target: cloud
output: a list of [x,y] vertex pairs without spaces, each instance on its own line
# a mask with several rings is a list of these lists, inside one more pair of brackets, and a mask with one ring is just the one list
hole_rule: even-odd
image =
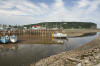
[[90,8],[88,10],[89,13],[94,12],[95,12],[95,10],[99,9],[100,1],[100,0],[96,1],[94,1],[90,3]]
[[78,2],[78,7],[80,8],[85,7],[89,5],[89,0],[82,0]]
[[34,2],[27,0],[1,0],[0,3],[0,23],[11,24],[28,24],[40,22],[44,22],[45,20],[45,22],[50,21],[48,22],[53,21],[83,21],[94,22],[98,24],[100,24],[99,21],[100,21],[98,17],[100,17],[99,15],[100,15],[98,10],[99,10],[100,1],[82,0],[76,1],[75,0],[73,4],[74,4],[76,5],[69,7],[72,9],[69,9],[65,6],[66,2],[65,4],[63,0],[54,0],[54,2],[52,4],[48,5],[44,2],[40,2],[36,3],[33,1]]

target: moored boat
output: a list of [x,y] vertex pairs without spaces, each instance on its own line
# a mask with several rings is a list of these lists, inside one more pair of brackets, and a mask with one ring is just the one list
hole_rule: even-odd
[[9,36],[2,36],[0,39],[1,43],[5,43],[4,44],[9,42]]
[[13,35],[11,37],[10,35],[10,40],[12,43],[16,43],[18,41],[17,36]]
[[60,33],[56,33],[51,35],[53,36],[51,37],[58,38],[67,38],[67,34]]

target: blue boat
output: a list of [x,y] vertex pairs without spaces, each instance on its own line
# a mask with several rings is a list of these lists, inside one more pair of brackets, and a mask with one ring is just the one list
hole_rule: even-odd
[[3,42],[4,44],[9,42],[9,36],[2,36],[0,40],[2,44]]

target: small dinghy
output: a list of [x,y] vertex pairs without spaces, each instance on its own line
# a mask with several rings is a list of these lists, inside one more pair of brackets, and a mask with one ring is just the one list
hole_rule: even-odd
[[13,35],[14,36],[10,36],[10,40],[12,43],[16,43],[17,41],[17,36]]
[[4,44],[9,42],[9,36],[2,36],[0,40],[2,44],[3,42]]

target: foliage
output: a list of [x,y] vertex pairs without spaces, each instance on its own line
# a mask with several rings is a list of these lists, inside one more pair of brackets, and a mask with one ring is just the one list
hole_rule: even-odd
[[43,23],[32,24],[28,25],[24,25],[24,27],[30,28],[34,25],[40,25],[41,27],[52,28],[57,28],[70,29],[85,29],[92,28],[96,29],[97,27],[98,26],[94,23],[90,22],[41,22]]

